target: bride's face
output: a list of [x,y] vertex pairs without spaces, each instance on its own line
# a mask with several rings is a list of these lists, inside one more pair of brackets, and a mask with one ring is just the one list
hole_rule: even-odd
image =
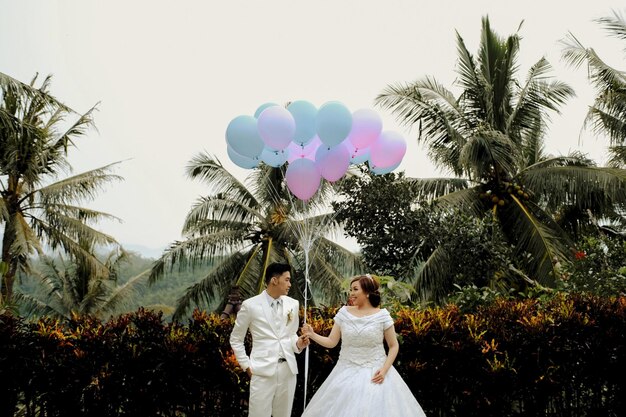
[[367,295],[362,289],[358,280],[352,283],[350,289],[349,297],[351,302],[351,305],[359,307],[365,305],[368,301]]

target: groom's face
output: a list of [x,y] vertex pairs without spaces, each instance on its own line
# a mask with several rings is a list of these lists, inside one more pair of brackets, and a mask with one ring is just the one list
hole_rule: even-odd
[[291,280],[290,273],[291,272],[287,271],[282,274],[278,276],[272,278],[275,284],[276,291],[281,295],[287,295],[291,286]]

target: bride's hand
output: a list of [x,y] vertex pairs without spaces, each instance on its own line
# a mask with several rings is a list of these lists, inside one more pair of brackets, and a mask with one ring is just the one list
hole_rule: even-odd
[[382,369],[378,369],[372,378],[371,381],[374,383],[378,384],[382,384],[384,381],[384,380],[386,373],[387,372]]
[[310,337],[315,334],[312,327],[307,323],[304,323],[301,329],[302,334],[308,337]]

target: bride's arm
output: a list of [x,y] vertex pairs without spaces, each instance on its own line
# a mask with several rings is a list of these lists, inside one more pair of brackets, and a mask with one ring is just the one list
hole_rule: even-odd
[[399,346],[394,326],[392,325],[384,331],[385,340],[388,346],[388,351],[387,358],[385,362],[381,368],[377,371],[372,379],[372,382],[377,383],[382,383],[384,380],[386,374],[393,364],[396,358],[399,351]]
[[309,339],[312,340],[322,346],[328,348],[333,348],[337,345],[339,341],[341,336],[341,332],[340,327],[336,324],[334,324],[329,336],[325,337],[315,333],[310,325],[308,324],[304,324],[302,330],[305,335],[308,335]]

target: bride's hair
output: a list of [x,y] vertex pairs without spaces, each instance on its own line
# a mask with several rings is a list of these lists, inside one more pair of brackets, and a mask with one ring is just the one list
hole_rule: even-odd
[[368,296],[368,298],[373,307],[378,307],[381,301],[381,297],[379,289],[380,285],[376,276],[368,274],[353,277],[350,283],[351,284],[358,281],[361,288]]

